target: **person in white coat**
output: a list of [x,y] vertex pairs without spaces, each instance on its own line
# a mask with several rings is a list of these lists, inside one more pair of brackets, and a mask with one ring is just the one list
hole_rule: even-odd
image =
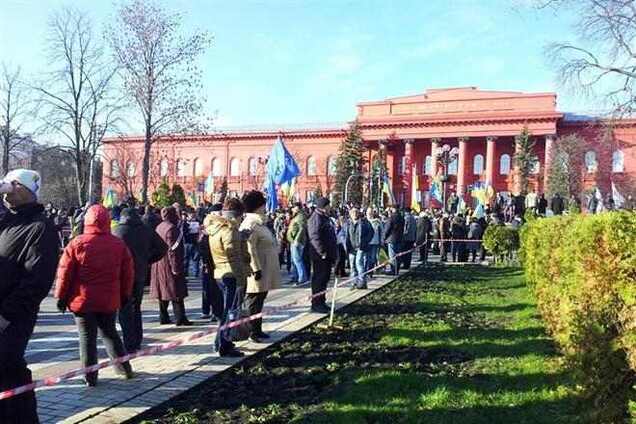
[[[239,228],[242,237],[246,237],[250,259],[251,274],[248,278],[245,301],[250,316],[262,312],[264,302],[269,291],[280,287],[280,269],[277,240],[274,234],[267,225],[268,218],[265,211],[266,200],[262,192],[252,191],[245,194],[242,199],[246,212],[244,219]],[[270,336],[262,331],[262,319],[251,320],[251,328],[250,339],[258,343]]]

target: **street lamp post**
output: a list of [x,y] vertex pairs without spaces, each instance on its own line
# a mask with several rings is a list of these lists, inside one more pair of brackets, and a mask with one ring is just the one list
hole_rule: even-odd
[[449,166],[458,156],[459,151],[458,151],[457,147],[451,148],[447,143],[442,146],[435,153],[437,160],[441,162],[443,166],[443,174],[442,178],[443,188],[443,210],[446,210],[446,204],[447,182],[449,178],[448,171]]

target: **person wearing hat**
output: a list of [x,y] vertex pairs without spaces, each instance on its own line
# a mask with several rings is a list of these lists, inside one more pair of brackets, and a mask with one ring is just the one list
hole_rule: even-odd
[[[239,226],[243,220],[244,207],[240,200],[235,198],[230,198],[225,201],[221,215],[209,214],[203,222],[209,237],[210,249],[214,263],[214,276],[223,294],[223,312],[219,321],[220,327],[240,317],[240,311],[249,272],[250,260],[246,242],[239,233]],[[236,348],[231,339],[231,332],[228,328],[217,332],[215,343],[215,350],[223,357],[240,357],[245,355]]]
[[[0,183],[0,191],[6,211],[0,219],[0,316],[0,391],[12,389],[32,382],[31,373],[27,366],[24,357],[26,347],[35,325],[41,301],[46,297],[53,283],[58,259],[58,239],[53,223],[45,218],[43,206],[38,201],[41,184],[40,174],[31,170],[20,169],[9,172]],[[0,423],[27,423],[38,422],[36,399],[33,390],[22,394],[0,401]]]
[[310,217],[308,223],[308,234],[313,271],[311,279],[312,293],[312,304],[311,308],[312,312],[323,313],[328,313],[329,309],[326,304],[326,298],[324,292],[326,289],[330,278],[331,268],[336,260],[337,245],[335,232],[329,216],[329,208],[330,202],[326,197],[321,197],[316,200],[316,208]]
[[[251,275],[247,279],[247,284],[245,302],[250,316],[258,314],[262,312],[265,299],[269,291],[280,288],[280,268],[277,242],[273,232],[267,227],[268,219],[265,208],[266,204],[266,199],[262,192],[254,190],[245,194],[242,199],[246,211],[244,219],[239,228],[240,232],[247,236],[247,244],[250,260]],[[257,343],[270,337],[262,331],[262,317],[251,321],[250,339]]]

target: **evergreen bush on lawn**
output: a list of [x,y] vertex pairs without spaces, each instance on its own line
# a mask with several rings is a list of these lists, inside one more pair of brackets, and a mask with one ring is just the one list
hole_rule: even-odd
[[496,263],[502,263],[506,261],[511,261],[513,257],[513,253],[519,248],[519,238],[518,231],[509,226],[499,225],[489,225],[483,235],[483,243],[485,248],[491,253],[492,253]]
[[155,207],[161,208],[166,207],[171,205],[171,195],[170,188],[165,178],[153,193],[151,197],[152,203]]
[[528,224],[522,231],[521,256],[527,280],[534,289],[538,304],[548,330],[559,346],[576,375],[587,398],[593,402],[595,413],[591,419],[596,422],[623,423],[629,414],[631,401],[636,400],[634,385],[636,381],[636,214],[629,212],[612,212],[595,215],[572,215],[536,220]]

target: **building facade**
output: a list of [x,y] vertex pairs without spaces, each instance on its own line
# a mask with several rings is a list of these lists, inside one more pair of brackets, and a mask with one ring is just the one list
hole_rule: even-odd
[[[423,94],[358,103],[356,116],[367,150],[367,169],[382,148],[386,158],[387,172],[397,200],[403,204],[410,204],[414,171],[424,200],[433,178],[441,173],[443,167],[435,153],[443,145],[455,148],[459,155],[446,168],[448,190],[467,197],[471,186],[481,182],[491,184],[497,192],[518,194],[520,183],[514,161],[515,137],[526,127],[535,141],[535,150],[538,160],[532,170],[529,185],[540,193],[546,190],[549,164],[553,157],[553,150],[561,137],[577,133],[583,141],[584,160],[580,171],[583,188],[599,187],[602,193],[608,193],[613,182],[624,193],[633,193],[636,176],[636,120],[622,120],[614,123],[609,132],[606,126],[591,118],[575,116],[557,111],[556,93],[532,93],[480,90],[474,86],[444,89],[429,89]],[[276,138],[281,137],[301,168],[302,174],[296,186],[296,197],[302,201],[310,200],[319,186],[323,193],[332,193],[335,180],[335,165],[339,147],[348,130],[346,124],[338,127],[216,132],[208,135],[166,137],[154,143],[151,161],[150,183],[153,187],[163,180],[181,184],[187,193],[202,197],[204,181],[210,174],[214,176],[215,191],[226,179],[231,195],[263,187],[267,157]],[[141,185],[141,162],[143,150],[143,137],[126,137],[106,140],[104,148],[104,189],[114,189],[122,196],[126,193],[138,193]]]

